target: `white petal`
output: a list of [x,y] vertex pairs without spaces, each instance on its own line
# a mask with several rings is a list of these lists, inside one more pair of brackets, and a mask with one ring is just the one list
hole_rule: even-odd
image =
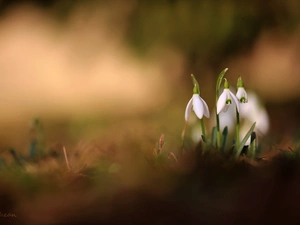
[[185,114],[185,120],[188,121],[192,108],[192,104],[193,96],[189,101],[186,107]]
[[[260,102],[256,94],[249,92],[247,96],[248,98],[248,103],[246,104],[241,104],[240,107],[240,117],[248,119],[251,121],[255,122],[257,119],[257,115],[259,115],[260,110],[264,108],[263,107]],[[256,126],[257,128],[257,125]]]
[[247,104],[248,100],[248,96],[246,91],[244,89],[244,95],[245,101]]
[[193,109],[196,115],[199,119],[202,119],[204,111],[204,107],[200,97],[199,94],[194,94],[193,97]]
[[243,88],[238,88],[238,90],[236,94],[236,96],[240,101],[243,96]]
[[240,112],[240,105],[239,101],[235,95],[230,91],[229,91],[231,98],[231,100],[232,98],[237,108],[238,112]]
[[[220,113],[219,115],[220,123],[220,127],[222,131],[225,127],[226,126],[228,126],[228,130],[231,131],[235,129],[235,122],[236,124],[235,115],[235,111],[234,107],[228,107],[231,105],[227,105],[228,109],[226,113]],[[215,126],[215,121],[212,122],[214,122],[213,126]]]
[[238,88],[238,90],[236,94],[236,96],[241,103],[241,99],[244,98],[245,98],[246,103],[247,101],[248,97],[247,99],[247,94],[244,88],[243,87],[239,87],[241,88]]
[[230,104],[225,104],[224,108],[223,108],[222,112],[227,112],[230,107],[229,108]]
[[219,114],[223,109],[225,107],[227,98],[227,93],[225,88],[222,94],[221,94],[218,100],[217,105],[217,114]]
[[200,101],[201,100],[204,107],[204,117],[205,115],[208,119],[210,116],[210,114],[208,106],[204,100],[200,97]]

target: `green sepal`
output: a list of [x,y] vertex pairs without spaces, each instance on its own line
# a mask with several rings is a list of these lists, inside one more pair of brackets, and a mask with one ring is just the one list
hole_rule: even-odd
[[193,94],[200,94],[200,87],[198,82],[193,74],[191,74],[192,79],[194,86],[193,90]]
[[244,85],[243,81],[241,77],[239,77],[237,81],[237,89],[243,87],[244,87]]
[[225,77],[224,79],[224,89],[229,89],[229,83],[227,79]]

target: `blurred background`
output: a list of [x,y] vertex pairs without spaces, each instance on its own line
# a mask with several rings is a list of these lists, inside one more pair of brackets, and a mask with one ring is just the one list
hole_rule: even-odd
[[[298,161],[274,160],[274,165],[261,163],[268,166],[251,169],[247,163],[229,163],[217,154],[199,157],[190,151],[175,164],[181,144],[181,132],[184,125],[184,114],[186,105],[192,95],[191,73],[195,75],[201,86],[201,95],[207,102],[212,115],[210,119],[204,119],[205,125],[214,126],[215,85],[217,77],[224,68],[229,68],[226,77],[234,90],[238,76],[242,76],[247,91],[257,93],[252,102],[261,102],[267,111],[251,110],[256,106],[246,108],[246,112],[253,111],[254,119],[269,129],[264,148],[277,155],[281,149],[299,149],[300,132],[299,128],[300,66],[300,0],[274,0],[270,1],[252,0],[239,1],[235,0],[220,1],[212,0],[185,1],[173,0],[30,0],[0,0],[0,200],[0,213],[15,213],[20,221],[5,217],[5,224],[77,224],[106,219],[111,225],[116,220],[123,224],[125,220],[143,217],[137,224],[148,224],[169,224],[160,221],[150,222],[152,217],[173,219],[172,224],[200,221],[205,224],[240,224],[260,217],[264,218],[262,225],[287,215],[289,220],[281,221],[287,224],[298,215],[299,196],[297,197],[299,186]],[[196,145],[191,140],[196,133],[192,118],[186,134],[185,147],[188,151]],[[70,164],[66,163],[63,152],[64,145]],[[158,149],[162,151],[158,158],[153,155]],[[298,147],[292,144],[295,137],[298,141]],[[163,139],[162,147],[157,143]],[[258,144],[262,143],[259,135]]]
[[96,138],[110,131],[114,140],[121,127],[133,128],[132,135],[150,132],[155,136],[165,133],[180,142],[180,135],[184,122],[183,116],[186,104],[192,93],[191,72],[197,77],[201,87],[201,95],[207,102],[212,112],[215,101],[215,83],[217,75],[228,66],[227,78],[233,87],[238,77],[242,76],[247,90],[254,90],[265,104],[270,117],[271,132],[278,137],[296,133],[299,127],[300,65],[300,2],[295,0],[245,1],[230,0],[226,1],[179,1],[175,0],[153,1],[140,0],[82,1],[61,0],[35,1],[22,1],[0,0],[0,106],[1,112],[0,123],[1,147],[13,145],[22,149],[31,119],[38,117],[42,119],[49,132],[48,140],[55,142],[63,141],[63,136],[67,135],[75,142],[83,138]]

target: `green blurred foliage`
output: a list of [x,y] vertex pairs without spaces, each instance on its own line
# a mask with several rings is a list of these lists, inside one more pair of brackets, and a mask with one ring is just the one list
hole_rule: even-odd
[[201,1],[151,1],[140,0],[136,6],[130,19],[130,28],[128,31],[128,37],[133,46],[137,47],[141,52],[145,52],[155,45],[171,45],[181,50],[192,62],[201,59],[201,64],[214,64],[220,62],[224,57],[249,48],[259,34],[266,29],[279,29],[289,33],[296,28],[299,22],[299,15],[298,10],[300,3],[292,0],[284,1],[277,0],[273,1],[210,1],[205,0]]
[[[298,26],[300,18],[299,7],[300,9],[300,2],[296,0],[288,0],[284,1],[278,0],[267,1],[253,0],[240,1],[236,0],[219,1],[215,0],[184,1],[174,0],[156,0],[152,1],[142,0],[123,1],[117,0],[110,1],[106,0],[93,0],[87,1],[77,0],[73,1],[69,0],[50,0],[44,1],[32,0],[27,2],[34,4],[43,9],[50,10],[60,21],[66,20],[72,11],[78,7],[88,6],[92,8],[108,8],[111,14],[119,13],[116,9],[129,6],[131,9],[127,17],[114,21],[112,29],[122,25],[124,18],[127,22],[126,27],[126,37],[129,44],[139,53],[143,55],[156,46],[171,46],[177,49],[185,55],[191,64],[197,64],[215,67],[226,57],[241,51],[249,49],[261,32],[269,29],[287,33],[295,31]],[[0,2],[0,9],[2,12],[11,7],[24,2],[25,1],[7,1],[5,0]],[[220,67],[215,70],[219,71]]]

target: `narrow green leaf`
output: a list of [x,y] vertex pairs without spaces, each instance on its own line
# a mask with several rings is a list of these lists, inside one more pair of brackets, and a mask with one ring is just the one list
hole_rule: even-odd
[[226,126],[223,130],[222,134],[221,145],[221,151],[224,152],[227,139],[228,133],[228,127]]
[[241,142],[238,149],[237,148],[236,154],[236,158],[238,158],[239,157],[242,150],[247,140],[248,140],[254,129],[256,124],[256,123],[255,121],[247,133],[244,138]]
[[250,146],[248,150],[248,157],[249,155],[252,159],[253,158],[255,157],[256,145],[256,140],[255,142],[256,138],[256,133],[254,132],[252,132],[250,140]]
[[251,144],[256,138],[256,132],[252,132],[250,142]]
[[211,143],[214,148],[215,146],[216,148],[217,142],[217,127],[215,127],[217,126],[213,127],[212,131],[212,135],[211,138],[212,136]]
[[217,90],[219,90],[222,82],[222,80],[224,76],[228,69],[229,68],[225,68],[219,75],[217,80],[216,89]]

